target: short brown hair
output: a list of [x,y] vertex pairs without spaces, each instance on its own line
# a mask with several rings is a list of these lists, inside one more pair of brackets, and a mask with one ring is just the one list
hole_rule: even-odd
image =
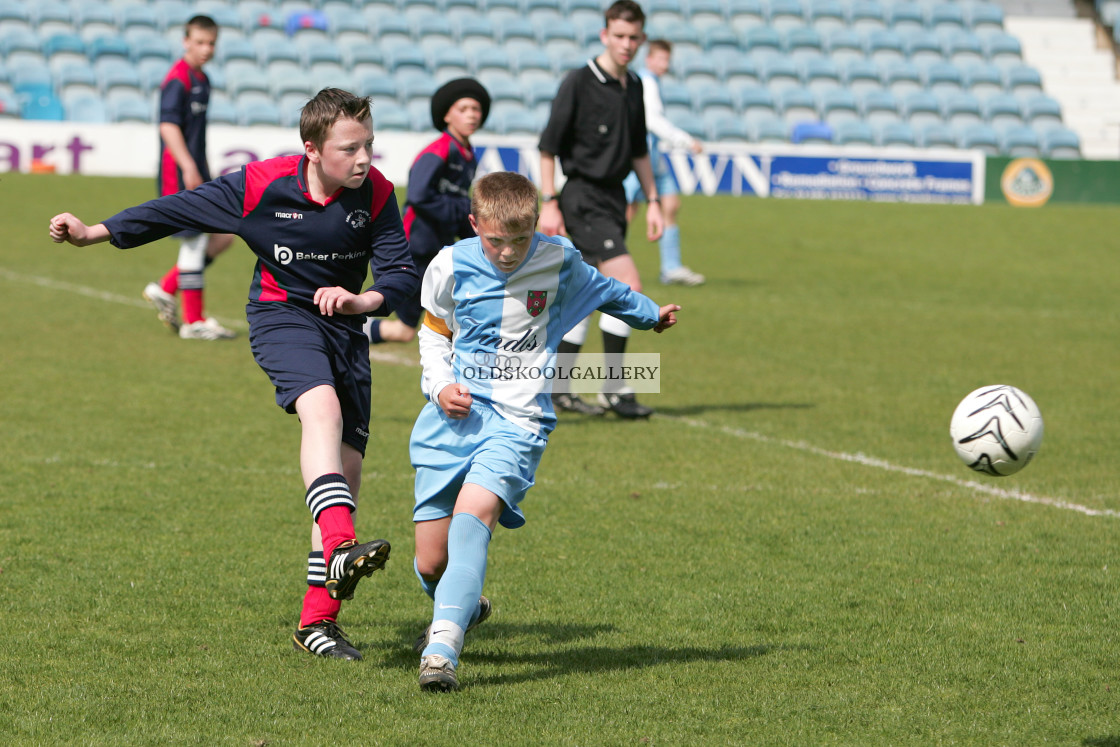
[[217,33],[219,28],[217,23],[209,16],[200,14],[192,17],[188,20],[184,27],[184,38],[189,37],[191,29],[197,29],[201,31],[212,31]]
[[633,0],[617,0],[604,12],[604,26],[608,25],[611,20],[617,20],[644,25],[646,18],[641,6]]
[[339,119],[348,118],[363,121],[371,116],[371,103],[369,97],[360,97],[339,88],[324,88],[302,107],[299,126],[301,142],[310,142],[318,148],[322,147],[331,128]]
[[669,40],[661,38],[648,40],[648,46],[647,55],[655,51],[661,51],[671,55],[672,51],[672,44]]
[[471,211],[476,221],[500,225],[505,230],[513,230],[523,228],[527,223],[535,226],[539,214],[537,189],[533,182],[521,174],[506,171],[489,173],[478,180],[474,185],[471,203]]

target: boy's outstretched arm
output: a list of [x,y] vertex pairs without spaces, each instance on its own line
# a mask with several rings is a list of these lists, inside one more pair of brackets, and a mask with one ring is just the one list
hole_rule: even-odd
[[653,331],[660,333],[677,323],[675,312],[681,310],[681,306],[674,304],[671,304],[660,307],[659,312],[659,320],[658,324],[654,326]]
[[49,226],[49,235],[55,243],[67,242],[75,246],[81,247],[106,241],[111,237],[108,230],[103,224],[99,223],[92,226],[88,226],[75,216],[69,213],[63,213],[55,216],[51,219]]

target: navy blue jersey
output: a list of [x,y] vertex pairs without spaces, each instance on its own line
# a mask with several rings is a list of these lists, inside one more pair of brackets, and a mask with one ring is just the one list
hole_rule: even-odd
[[453,244],[458,238],[472,238],[475,234],[468,221],[470,210],[470,188],[476,172],[477,163],[472,149],[458,142],[445,130],[440,137],[424,149],[416,158],[410,170],[404,224],[414,257],[430,259],[444,247]]
[[[179,60],[170,70],[161,85],[159,122],[175,124],[182,131],[187,148],[204,181],[210,180],[206,153],[207,149],[206,136],[207,112],[211,89],[208,77],[200,70],[194,70],[183,60]],[[161,147],[157,180],[158,195],[172,194],[184,188],[181,172],[174,158],[161,138]]]
[[231,233],[240,236],[258,257],[249,296],[251,301],[289,303],[318,310],[312,301],[317,288],[340,286],[355,294],[361,293],[368,265],[377,281],[370,288],[384,294],[385,302],[373,315],[384,316],[416,291],[420,279],[412,261],[392,183],[373,168],[359,189],[342,188],[321,205],[310,198],[305,177],[306,157],[296,155],[249,163],[240,171],[224,175],[193,190],[165,196],[128,209],[103,222],[110,233],[110,243],[121,248],[135,247],[184,230],[211,233]]

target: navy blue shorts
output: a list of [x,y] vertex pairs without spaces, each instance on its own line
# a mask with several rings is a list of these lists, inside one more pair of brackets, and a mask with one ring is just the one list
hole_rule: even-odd
[[371,382],[368,341],[361,329],[364,316],[346,316],[324,317],[316,311],[282,303],[250,302],[246,308],[251,349],[256,361],[275,386],[277,404],[289,413],[295,413],[295,403],[299,396],[313,388],[324,384],[334,387],[340,403],[343,421],[342,441],[352,446],[364,455],[369,433]]

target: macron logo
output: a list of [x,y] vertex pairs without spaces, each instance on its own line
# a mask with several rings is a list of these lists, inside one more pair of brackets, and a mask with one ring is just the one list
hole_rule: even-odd
[[302,220],[304,217],[302,213],[294,212],[274,211],[274,217],[278,218],[298,220]]

